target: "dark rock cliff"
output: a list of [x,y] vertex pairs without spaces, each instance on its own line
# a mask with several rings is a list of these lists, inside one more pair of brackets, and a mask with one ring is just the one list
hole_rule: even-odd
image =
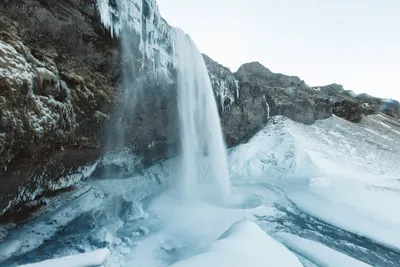
[[74,175],[79,167],[98,158],[102,154],[103,134],[104,125],[118,99],[115,86],[120,74],[120,53],[117,44],[104,29],[97,18],[93,1],[48,1],[23,0],[19,1],[1,1],[0,6],[0,58],[1,69],[0,74],[0,122],[0,140],[1,146],[0,165],[1,186],[0,201],[0,214],[19,204],[37,200],[40,196],[49,192],[73,185],[80,178]]
[[[124,61],[138,59],[141,54],[138,43],[132,44],[131,58],[123,57],[121,50],[121,39],[113,38],[110,31],[102,25],[95,0],[22,0],[20,1],[1,1],[0,6],[0,181],[0,215],[22,210],[28,202],[39,203],[44,195],[69,187],[90,174],[91,169],[84,166],[93,163],[103,155],[104,151],[127,145],[144,155],[142,164],[166,155],[169,146],[174,146],[176,126],[174,116],[175,99],[171,91],[171,84],[153,75],[154,64],[161,64],[153,58],[141,58],[143,65],[135,73],[140,79],[129,85],[144,92],[134,105],[136,110],[130,110],[135,116],[125,116],[121,107],[132,104],[125,102],[122,82],[128,71],[123,69]],[[141,9],[143,22],[155,17],[149,15],[159,12],[149,4]],[[124,142],[118,143],[121,138]]]
[[[177,133],[173,67],[169,59],[172,53],[171,40],[171,28],[160,16],[154,0],[144,0],[138,11],[138,38],[150,48],[144,52],[140,42],[131,44],[132,50],[130,56],[122,55],[121,44],[122,38],[112,38],[112,27],[103,27],[95,0],[3,0],[0,5],[0,215],[21,211],[32,203],[40,206],[42,196],[71,186],[90,175],[96,166],[85,166],[98,160],[106,150],[127,145],[143,156],[143,164],[163,157],[175,147]],[[327,118],[333,114],[357,122],[366,114],[381,112],[400,118],[400,107],[398,102],[379,99],[364,95],[354,96],[338,85],[309,88],[301,78],[274,73],[257,62],[245,64],[235,73],[204,55],[221,116],[221,121],[228,145],[235,145],[259,129],[271,115],[284,115],[300,123],[313,124],[315,120]],[[128,86],[122,82],[129,79],[129,70],[124,70],[124,61],[141,59],[142,66],[135,71],[136,77],[129,85],[144,93],[136,101],[134,110],[130,110],[135,116],[126,116],[121,107],[127,104],[122,88]],[[116,142],[122,135],[124,142]],[[154,71],[161,68],[164,72]],[[122,133],[116,130],[123,129]]]

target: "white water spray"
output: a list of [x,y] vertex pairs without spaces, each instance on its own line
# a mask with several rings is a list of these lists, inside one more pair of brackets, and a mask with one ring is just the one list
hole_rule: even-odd
[[[98,7],[102,21],[105,27],[109,28],[112,34],[121,38],[124,63],[125,90],[124,95],[125,102],[124,109],[125,114],[128,119],[132,117],[135,110],[135,104],[140,93],[134,86],[137,72],[144,66],[136,66],[138,60],[142,62],[148,61],[155,74],[163,73],[164,80],[169,81],[167,66],[171,63],[175,65],[177,72],[177,98],[180,130],[181,156],[181,193],[186,200],[195,197],[199,190],[198,185],[201,179],[212,183],[211,189],[217,188],[217,195],[222,199],[230,195],[230,184],[226,151],[221,130],[218,111],[211,83],[203,57],[194,43],[182,30],[170,28],[162,19],[155,0],[144,1],[140,0],[117,0],[113,6],[110,0],[97,0]],[[123,131],[118,136],[120,144],[125,144]],[[174,45],[174,54],[170,56],[169,43]],[[135,52],[139,48],[142,58],[135,58]],[[202,170],[205,162],[207,171]]]
[[266,107],[267,115],[267,119],[270,119],[270,107],[266,99],[265,95],[263,95],[263,97]]
[[181,163],[183,193],[186,198],[191,198],[197,193],[197,186],[202,172],[201,168],[204,158],[207,158],[209,170],[208,174],[213,177],[206,177],[218,186],[220,195],[224,198],[230,194],[230,183],[226,150],[223,139],[217,106],[215,100],[211,83],[203,57],[195,44],[188,35],[179,29],[174,29],[175,44],[174,51],[175,51],[177,75],[178,97],[178,109],[179,113],[182,156]]

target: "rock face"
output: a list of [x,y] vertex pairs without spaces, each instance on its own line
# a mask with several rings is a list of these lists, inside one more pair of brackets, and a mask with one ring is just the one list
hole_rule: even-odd
[[[176,136],[175,104],[168,75],[173,76],[172,66],[168,64],[167,55],[155,52],[158,47],[160,51],[169,51],[171,44],[167,42],[169,27],[159,14],[154,2],[140,1],[138,20],[135,25],[139,25],[142,33],[140,42],[131,44],[132,50],[129,58],[121,53],[120,44],[127,40],[114,38],[110,28],[104,27],[101,21],[100,2],[89,0],[24,0],[20,1],[1,1],[0,7],[0,177],[2,186],[0,192],[0,215],[21,210],[27,203],[34,202],[51,192],[69,187],[90,174],[92,169],[83,166],[93,163],[102,156],[104,151],[114,147],[128,145],[138,152],[144,155],[142,164],[166,155],[169,147],[173,147]],[[122,83],[122,75],[132,75],[132,71],[139,77],[130,86],[145,92],[136,104],[125,101],[123,88],[129,86]],[[140,59],[136,70],[123,70],[124,61]],[[135,110],[127,110],[136,116],[127,116],[121,108],[128,105],[135,106]],[[169,74],[159,72],[165,69]]]
[[0,215],[22,203],[36,200],[46,193],[73,185],[82,175],[76,172],[80,166],[97,159],[101,154],[101,147],[104,143],[103,130],[110,113],[118,100],[115,84],[120,75],[120,62],[118,46],[109,36],[96,18],[96,10],[92,1],[25,1],[1,1],[0,6],[0,143],[0,176],[2,187],[0,195]]
[[[42,197],[49,193],[70,187],[82,179],[87,178],[94,170],[99,176],[105,161],[92,165],[108,150],[118,146],[128,146],[143,156],[137,165],[149,163],[175,151],[178,135],[175,103],[173,30],[160,15],[155,0],[121,0],[119,8],[115,1],[97,0],[3,0],[0,5],[0,215],[12,215],[17,211],[22,211],[32,203],[41,204]],[[327,118],[334,114],[354,122],[359,121],[364,114],[373,114],[381,111],[391,116],[400,118],[400,104],[395,101],[387,101],[364,95],[355,96],[335,84],[311,89],[298,77],[274,73],[257,62],[245,64],[235,73],[204,55],[219,108],[223,129],[228,145],[236,145],[256,131],[273,115],[283,115],[301,123],[312,124],[317,120]],[[131,33],[135,38],[128,39],[123,33],[122,18],[128,18]],[[141,92],[140,97],[133,97],[122,89],[135,88],[132,92]],[[127,61],[136,61],[135,69],[124,69]],[[132,50],[123,54],[121,46],[129,46]],[[114,165],[121,169],[126,165]],[[126,106],[136,106],[132,110]]]
[[89,174],[91,170],[81,167],[98,159],[102,154],[102,148],[106,143],[104,130],[119,101],[117,86],[121,70],[120,54],[118,42],[114,42],[98,20],[95,7],[92,1],[3,1],[0,5],[0,42],[1,72],[0,77],[1,113],[0,142],[2,142],[0,159],[0,177],[2,186],[0,196],[0,214],[21,209],[26,204],[31,202],[40,204],[41,197],[51,192],[69,187]]
[[239,91],[239,82],[229,69],[212,60],[211,58],[203,54],[203,57],[206,64],[214,91],[220,113],[229,110],[232,105],[240,98]]
[[357,122],[361,121],[363,113],[363,111],[361,105],[355,101],[345,100],[345,99],[340,101],[334,102],[333,111],[334,114],[338,116],[346,119],[352,122]]
[[390,100],[378,98],[364,94],[358,95],[351,91],[347,91],[343,89],[343,86],[335,84],[324,86],[312,88],[317,91],[318,91],[321,96],[329,100],[333,106],[333,114],[353,122],[359,122],[364,115],[372,115],[381,112],[395,118],[400,118],[399,106],[399,102],[394,100]]
[[[232,73],[227,69],[214,62],[210,58],[204,57],[210,72],[210,76],[216,91],[222,86],[225,98],[221,100],[220,96],[217,94],[221,107],[221,116],[223,128],[228,145],[234,145],[239,143],[245,138],[259,129],[267,119],[275,115],[284,115],[296,121],[308,124],[312,124],[318,119],[329,118],[332,114],[332,104],[326,99],[321,97],[312,90],[298,77],[274,73],[269,70],[257,62],[243,64],[236,73]],[[225,81],[231,81],[229,84]]]

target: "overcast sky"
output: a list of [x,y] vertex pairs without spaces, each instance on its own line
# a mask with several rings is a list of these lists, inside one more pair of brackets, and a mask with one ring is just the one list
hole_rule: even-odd
[[400,0],[158,0],[161,13],[170,24],[181,28],[193,38],[202,52],[234,71],[245,62],[258,61],[274,72],[298,76],[311,86],[323,85],[334,83],[343,84],[345,88],[360,93],[364,92],[381,97],[390,97],[400,100]]

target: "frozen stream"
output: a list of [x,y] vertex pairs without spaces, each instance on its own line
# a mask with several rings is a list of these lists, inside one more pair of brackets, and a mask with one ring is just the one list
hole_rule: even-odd
[[[243,219],[253,220],[265,231],[273,237],[282,232],[289,233],[319,242],[337,251],[375,266],[400,266],[400,252],[381,245],[373,241],[328,224],[300,210],[286,195],[285,191],[278,186],[265,183],[235,185],[233,189],[236,196],[231,206],[223,207],[203,202],[182,205],[174,200],[168,193],[151,195],[142,200],[145,216],[132,222],[123,224],[124,214],[115,217],[109,213],[109,209],[86,212],[81,214],[61,229],[51,238],[35,249],[31,251],[5,261],[2,266],[7,266],[40,261],[52,258],[56,255],[60,256],[75,252],[80,252],[104,246],[107,242],[111,242],[112,259],[114,266],[167,266],[197,253],[204,246],[216,239],[234,222]],[[305,266],[318,266],[318,259],[308,258],[300,252],[296,251]],[[108,200],[107,206],[116,210],[127,204],[121,199]],[[112,240],[108,241],[106,235],[102,241],[99,233],[103,233],[104,229],[117,229]],[[138,217],[142,216],[139,210]]]

